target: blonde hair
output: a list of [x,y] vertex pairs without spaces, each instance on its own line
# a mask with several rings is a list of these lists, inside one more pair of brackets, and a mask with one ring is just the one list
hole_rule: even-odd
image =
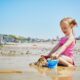
[[70,17],[65,17],[67,18],[63,18],[60,22],[60,24],[64,22],[67,22],[72,29],[74,27],[77,26],[77,24],[76,20]]
[[76,20],[70,17],[65,17],[67,18],[63,18],[60,22],[60,26],[61,24],[61,23],[65,22],[68,23],[69,27],[71,27],[73,35],[74,35],[74,33],[73,28],[77,26],[77,24]]

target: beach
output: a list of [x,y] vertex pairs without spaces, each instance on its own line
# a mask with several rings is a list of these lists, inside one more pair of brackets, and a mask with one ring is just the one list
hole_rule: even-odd
[[29,66],[29,64],[37,61],[42,54],[46,55],[47,54],[48,54],[50,50],[54,47],[57,42],[58,41],[56,41],[52,43],[50,42],[46,42],[30,43],[16,43],[4,45],[0,47],[0,80],[37,80],[35,79],[40,80],[80,80],[79,77],[80,79],[80,61],[79,63],[80,59],[80,50],[79,45],[80,47],[80,41],[77,41],[77,43],[75,47],[74,53],[75,55],[75,59],[76,69],[74,69],[66,67],[59,67],[56,69],[51,69],[43,67],[42,69],[40,66],[40,68],[36,66]]

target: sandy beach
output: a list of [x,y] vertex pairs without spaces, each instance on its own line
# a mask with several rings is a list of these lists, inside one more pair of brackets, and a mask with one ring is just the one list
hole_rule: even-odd
[[59,67],[56,69],[40,68],[36,66],[29,66],[29,64],[37,61],[40,56],[40,55],[45,54],[47,54],[53,47],[57,42],[51,43],[50,42],[46,43],[23,43],[11,44],[5,45],[0,47],[0,80],[37,80],[35,79],[40,80],[80,80],[79,77],[80,79],[80,61],[79,63],[80,59],[80,50],[79,45],[80,47],[80,41],[77,41],[77,43],[74,51],[75,55],[75,60],[76,66],[77,66],[75,70],[71,68],[65,67]]

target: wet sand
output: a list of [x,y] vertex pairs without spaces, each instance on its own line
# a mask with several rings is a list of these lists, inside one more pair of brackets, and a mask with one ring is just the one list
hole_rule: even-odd
[[59,67],[55,69],[51,69],[43,67],[43,68],[35,66],[36,65],[32,66],[29,66],[29,63],[34,62],[39,58],[39,55],[36,55],[34,59],[33,57],[32,59],[33,55],[27,55],[29,56],[17,57],[0,57],[0,80],[37,80],[35,79],[40,80],[80,80],[80,69],[78,66],[76,69],[65,67]]
[[80,59],[80,47],[79,49],[80,43],[78,42],[75,49],[75,61],[77,66],[76,69],[74,69],[66,67],[59,67],[56,69],[51,69],[43,67],[43,68],[35,66],[29,66],[29,64],[37,61],[40,56],[40,55],[45,54],[47,54],[52,48],[55,43],[54,44],[50,43],[32,43],[22,44],[6,45],[4,47],[0,48],[0,80],[80,80],[80,61],[79,63]]

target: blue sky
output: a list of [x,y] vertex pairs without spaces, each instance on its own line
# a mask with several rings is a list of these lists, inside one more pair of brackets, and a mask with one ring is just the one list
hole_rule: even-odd
[[43,39],[49,38],[53,38],[57,36],[61,37],[62,35],[63,37],[63,33],[62,33],[60,28],[59,23],[62,18],[67,17],[69,16],[74,18],[76,19],[78,23],[78,27],[75,29],[75,33],[77,37],[78,36],[80,35],[80,25],[79,27],[80,23],[80,0],[0,0],[0,34],[12,34],[19,35],[27,37],[29,37],[29,36],[34,38],[38,37],[36,38],[45,38]]

